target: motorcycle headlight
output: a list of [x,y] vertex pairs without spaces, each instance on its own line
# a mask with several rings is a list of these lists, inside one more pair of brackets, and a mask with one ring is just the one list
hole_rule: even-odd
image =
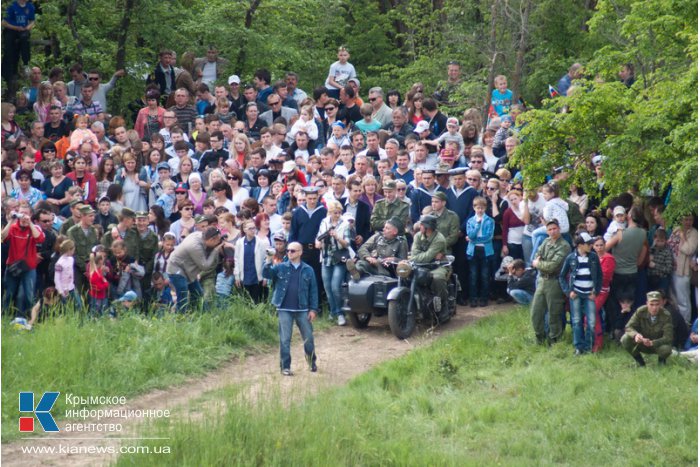
[[398,277],[406,279],[410,274],[412,269],[411,266],[408,261],[400,261],[397,265],[396,269],[396,273]]

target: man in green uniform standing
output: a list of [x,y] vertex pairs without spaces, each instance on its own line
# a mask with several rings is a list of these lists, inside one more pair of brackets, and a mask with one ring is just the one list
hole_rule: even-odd
[[144,296],[142,302],[144,311],[146,311],[151,301],[151,280],[154,267],[154,262],[155,256],[158,251],[158,237],[153,231],[148,228],[149,225],[148,212],[144,211],[135,212],[136,218],[136,225],[135,229],[139,240],[138,263],[145,267],[145,272],[144,276],[141,280],[141,288]]
[[81,217],[79,223],[70,227],[67,232],[67,237],[75,243],[74,266],[74,279],[76,290],[80,293],[86,292],[88,288],[88,282],[86,274],[87,265],[93,247],[98,244],[98,240],[97,233],[94,227],[95,212],[89,205],[85,205],[80,209]]
[[[445,238],[437,229],[437,218],[432,215],[423,215],[419,221],[420,232],[416,234],[411,251],[410,259],[417,263],[430,263],[434,261],[444,260],[447,250]],[[431,290],[435,296],[434,299],[434,306],[435,310],[447,309],[447,281],[451,272],[449,266],[442,266],[430,271],[432,277]]]
[[640,353],[657,354],[659,364],[665,364],[668,357],[672,354],[673,332],[673,320],[670,312],[662,307],[662,294],[657,291],[647,292],[647,304],[637,309],[637,310],[626,325],[625,332],[621,339],[621,344],[633,357],[639,366],[645,366],[645,360]]
[[565,297],[558,280],[559,275],[565,259],[572,249],[562,237],[558,221],[554,219],[545,224],[549,238],[542,243],[536,253],[532,266],[538,270],[537,284],[531,307],[531,318],[536,337],[538,343],[545,343],[545,312],[549,311],[549,341],[553,343],[558,341],[563,333],[562,322],[562,316],[564,312]]
[[370,219],[371,228],[373,232],[381,232],[389,219],[394,218],[399,219],[406,226],[410,217],[409,204],[397,197],[397,187],[395,181],[391,180],[383,183],[383,191],[386,198],[377,201],[372,211]]

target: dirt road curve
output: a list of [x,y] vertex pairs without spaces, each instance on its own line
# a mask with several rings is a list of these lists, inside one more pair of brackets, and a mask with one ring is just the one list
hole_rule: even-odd
[[[447,325],[430,330],[419,328],[410,339],[399,341],[390,332],[386,318],[373,318],[368,329],[359,331],[349,327],[334,327],[318,334],[316,338],[319,372],[314,374],[307,370],[303,357],[303,348],[298,339],[293,343],[292,351],[294,378],[282,377],[279,373],[279,356],[276,348],[267,353],[234,360],[208,375],[191,379],[181,385],[163,390],[156,390],[135,398],[119,409],[181,409],[187,417],[197,416],[196,409],[194,413],[187,407],[188,403],[211,391],[234,384],[245,384],[251,397],[255,398],[258,393],[270,393],[276,391],[284,397],[291,398],[298,394],[309,395],[327,387],[342,385],[355,376],[384,361],[396,358],[447,333],[457,330],[483,317],[513,308],[511,304],[480,308],[459,307],[457,314]],[[22,451],[22,446],[117,446],[120,442],[119,438],[142,436],[138,431],[143,419],[103,419],[99,423],[121,423],[123,430],[111,438],[97,440],[77,439],[73,438],[104,437],[103,433],[73,433],[62,431],[53,435],[51,440],[39,438],[10,443],[2,446],[2,465],[7,466],[84,466],[107,465],[116,459],[115,455],[95,454],[28,454]],[[82,424],[91,422],[79,420]]]

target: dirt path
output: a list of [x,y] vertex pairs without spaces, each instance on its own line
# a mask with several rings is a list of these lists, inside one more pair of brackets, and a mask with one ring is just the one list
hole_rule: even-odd
[[[295,376],[291,378],[280,376],[278,352],[276,348],[264,354],[254,355],[228,362],[218,369],[204,376],[191,379],[180,385],[162,390],[156,390],[137,397],[116,408],[129,410],[138,409],[170,409],[175,411],[173,418],[179,416],[196,417],[203,407],[192,409],[187,404],[211,391],[235,384],[245,384],[248,388],[245,394],[255,399],[261,394],[275,393],[289,400],[315,393],[324,388],[343,385],[353,377],[370,369],[381,362],[396,358],[439,337],[468,325],[483,317],[513,308],[511,304],[480,308],[459,307],[457,314],[447,325],[430,330],[418,328],[411,339],[400,341],[391,334],[385,317],[379,318],[373,317],[369,327],[364,330],[335,326],[315,335],[319,372],[314,374],[309,372],[303,358],[303,347],[297,338],[292,347],[293,369]],[[90,437],[105,438],[105,433],[74,433],[63,431],[53,435],[51,439],[38,438],[13,442],[2,446],[2,464],[10,466],[33,466],[40,465],[63,466],[83,466],[106,465],[116,460],[117,456],[112,454],[28,453],[22,451],[25,446],[67,446],[86,449],[92,446],[119,446],[120,438],[144,436],[138,431],[144,419],[102,418],[99,423],[121,423],[123,430],[103,439],[84,439]],[[59,422],[59,428],[66,423]]]

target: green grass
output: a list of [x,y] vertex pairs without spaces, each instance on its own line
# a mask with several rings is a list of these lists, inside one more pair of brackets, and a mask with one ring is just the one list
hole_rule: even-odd
[[206,373],[237,352],[259,349],[274,343],[277,337],[276,317],[264,305],[254,306],[249,301],[235,301],[226,309],[188,315],[168,315],[161,318],[148,317],[135,313],[122,315],[116,321],[105,318],[90,321],[73,312],[49,319],[38,325],[30,332],[14,330],[7,319],[2,322],[2,441],[8,441],[18,437],[18,391],[30,391],[41,393],[52,390],[62,392],[52,413],[58,415],[66,413],[65,394],[70,393],[80,396],[132,396],[150,389],[163,387],[184,381],[185,377]]
[[[194,421],[159,421],[143,430],[145,435],[170,437],[171,455],[157,459],[175,465],[551,465],[697,465],[697,368],[680,359],[671,359],[666,367],[657,367],[655,356],[644,369],[636,368],[631,357],[613,345],[601,354],[575,358],[570,341],[550,348],[534,346],[526,310],[519,308],[510,313],[489,317],[429,347],[378,367],[358,377],[342,388],[327,390],[290,407],[272,393],[252,406],[235,395],[244,392],[241,387],[230,387],[225,399],[230,402],[228,409]],[[154,459],[147,456],[122,456],[119,465],[146,465]]]

